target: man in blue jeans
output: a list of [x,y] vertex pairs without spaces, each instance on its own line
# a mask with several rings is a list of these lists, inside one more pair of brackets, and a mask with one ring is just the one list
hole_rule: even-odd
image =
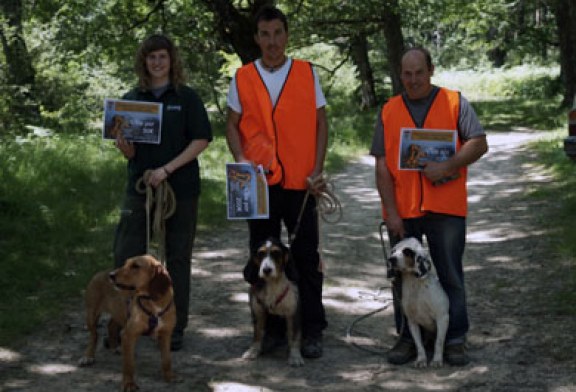
[[[407,237],[426,238],[432,260],[437,271],[440,282],[447,294],[450,302],[449,315],[450,319],[446,338],[445,361],[451,365],[462,366],[470,362],[465,350],[466,334],[469,328],[462,262],[465,244],[467,205],[467,166],[480,158],[488,149],[485,133],[468,101],[457,92],[432,85],[431,80],[434,69],[429,51],[423,48],[410,48],[403,54],[401,65],[401,78],[405,91],[401,94],[390,99],[383,107],[378,119],[370,153],[376,158],[376,181],[382,204],[384,218],[392,245]],[[436,137],[440,132],[454,134],[454,154],[442,162],[429,161],[421,163],[417,170],[403,170],[401,163],[401,147],[406,128]],[[402,335],[388,355],[389,363],[404,364],[416,357],[416,348],[397,300],[395,303],[395,316],[397,331]],[[401,293],[401,282],[399,278],[393,281],[393,295]]]

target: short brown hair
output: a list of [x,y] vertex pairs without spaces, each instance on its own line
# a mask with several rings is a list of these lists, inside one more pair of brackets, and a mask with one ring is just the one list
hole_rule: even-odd
[[168,53],[170,57],[170,81],[176,88],[186,82],[181,59],[179,55],[177,47],[173,43],[167,36],[160,34],[154,34],[144,40],[141,44],[137,51],[135,61],[135,71],[139,80],[139,86],[143,89],[150,89],[150,77],[146,65],[146,57],[151,53],[155,51],[165,49]]
[[432,70],[432,66],[433,68],[431,53],[426,48],[419,46],[416,46],[408,48],[403,52],[402,59],[408,52],[412,51],[416,51],[422,53],[425,57],[426,64],[429,71]]
[[262,21],[268,22],[274,20],[280,20],[282,23],[286,32],[288,32],[288,23],[286,15],[282,11],[275,7],[270,5],[265,5],[261,7],[254,17],[255,25],[254,27],[256,35],[258,32],[258,24]]

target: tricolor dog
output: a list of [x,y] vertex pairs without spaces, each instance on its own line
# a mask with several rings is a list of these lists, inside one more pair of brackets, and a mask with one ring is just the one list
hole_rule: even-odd
[[288,279],[285,273],[285,269],[289,261],[290,255],[288,248],[277,239],[271,238],[260,245],[251,261],[258,267],[259,276],[263,281],[264,285],[253,285],[249,292],[252,317],[254,325],[253,341],[250,347],[243,355],[244,359],[256,359],[261,352],[265,325],[268,315],[274,315],[282,317],[286,320],[287,339],[289,346],[289,364],[293,366],[303,366],[304,362],[300,352],[301,338],[298,288],[294,283]]
[[436,332],[434,354],[430,365],[434,367],[441,367],[443,363],[443,355],[445,339],[449,321],[449,300],[432,268],[431,260],[418,239],[414,238],[406,238],[394,246],[388,261],[388,269],[400,273],[402,281],[401,305],[417,349],[417,358],[414,364],[415,367],[427,367],[426,353],[423,345],[420,327],[432,332]]

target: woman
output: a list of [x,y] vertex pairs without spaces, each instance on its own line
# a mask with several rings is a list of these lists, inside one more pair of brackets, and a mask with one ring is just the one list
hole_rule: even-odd
[[183,333],[188,320],[191,256],[195,234],[200,186],[199,168],[197,158],[212,139],[212,131],[204,105],[194,90],[184,84],[183,68],[177,49],[168,37],[161,35],[153,35],[143,41],[136,55],[135,70],[140,84],[122,97],[127,100],[158,102],[163,103],[161,144],[130,143],[120,135],[116,140],[116,146],[128,161],[128,179],[125,198],[114,244],[115,266],[121,266],[127,258],[147,252],[147,228],[145,204],[145,196],[136,190],[136,184],[146,171],[151,171],[146,184],[156,188],[162,181],[167,181],[173,189],[176,200],[176,211],[166,222],[166,265],[173,282],[177,321],[172,338],[172,351],[180,350],[183,345]]

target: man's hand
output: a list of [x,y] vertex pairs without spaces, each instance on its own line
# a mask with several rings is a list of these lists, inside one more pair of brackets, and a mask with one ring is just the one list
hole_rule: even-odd
[[394,236],[403,240],[405,233],[404,225],[403,221],[398,214],[394,214],[388,213],[388,216],[386,218],[386,226],[388,231]]
[[309,190],[312,194],[316,196],[320,194],[325,190],[327,185],[326,180],[323,174],[324,173],[312,173],[307,179],[307,186]]
[[449,161],[439,162],[432,162],[432,161],[424,164],[422,172],[426,178],[428,178],[431,182],[436,183],[451,177],[458,174],[457,170],[453,168]]

